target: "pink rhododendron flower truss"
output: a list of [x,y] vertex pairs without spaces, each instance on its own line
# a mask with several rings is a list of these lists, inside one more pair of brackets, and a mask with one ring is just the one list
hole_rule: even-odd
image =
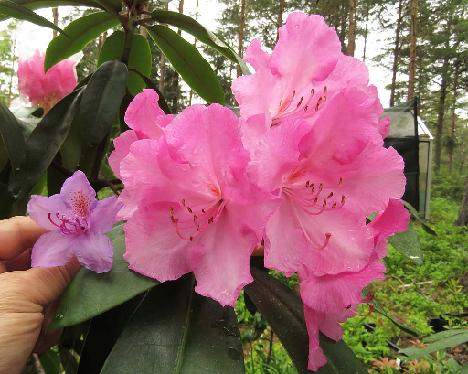
[[[382,279],[385,271],[381,259],[386,253],[387,237],[395,232],[404,231],[408,223],[408,214],[399,200],[404,193],[405,183],[403,160],[394,148],[385,148],[383,141],[388,132],[389,120],[381,118],[383,109],[374,86],[368,85],[367,67],[357,59],[343,55],[336,32],[326,25],[322,17],[297,12],[291,14],[279,32],[279,39],[271,54],[263,51],[258,40],[254,40],[246,52],[246,60],[256,70],[253,74],[237,78],[231,87],[240,106],[243,143],[250,153],[249,176],[260,187],[280,198],[279,206],[267,222],[264,236],[265,266],[290,275],[298,273],[310,343],[309,350],[309,369],[315,370],[324,365],[326,360],[319,346],[318,335],[319,331],[337,341],[343,335],[339,324],[354,313],[356,306],[362,302],[361,291],[373,280]],[[374,221],[368,225],[367,217],[374,212],[380,212]]]
[[73,91],[77,84],[77,75],[74,61],[67,59],[61,61],[45,72],[44,67],[44,63],[45,55],[37,51],[30,59],[20,60],[18,68],[18,86],[20,94],[29,100],[34,105],[38,105],[46,112],[59,101],[64,97]]
[[100,273],[110,271],[112,267],[113,249],[111,240],[104,234],[111,230],[116,219],[116,215],[122,204],[114,197],[96,201],[95,193],[86,177],[80,170],[66,180],[59,194],[48,197],[35,195],[31,197],[27,209],[29,216],[42,227],[50,231],[42,235],[33,247],[31,259],[33,267],[49,267],[65,265],[74,255],[82,265],[92,271]]
[[[251,182],[247,173],[249,154],[241,142],[238,117],[228,109],[216,104],[207,106],[197,105],[187,108],[163,128],[164,137],[137,140],[131,144],[128,154],[120,161],[119,170],[127,196],[122,202],[136,208],[125,225],[126,249],[124,256],[131,269],[162,282],[176,279],[189,272],[194,272],[197,282],[196,291],[217,300],[221,305],[233,305],[244,285],[253,281],[250,272],[250,255],[260,240],[267,219],[275,206],[274,197],[258,188]],[[137,121],[146,121],[142,116]]]

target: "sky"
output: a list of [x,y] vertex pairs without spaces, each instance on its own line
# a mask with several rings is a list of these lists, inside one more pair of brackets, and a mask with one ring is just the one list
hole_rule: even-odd
[[[384,87],[390,83],[391,78],[390,71],[377,63],[373,62],[372,58],[376,56],[382,52],[382,46],[390,35],[384,35],[380,32],[373,30],[371,25],[368,35],[367,50],[366,54],[367,56],[366,62],[368,66],[370,74],[370,83],[374,84],[378,89],[380,99],[384,106],[388,105],[390,93]],[[52,37],[52,30],[50,29],[37,26],[28,22],[20,22],[15,33],[17,45],[17,55],[21,58],[29,57],[37,49],[45,51],[48,43]],[[216,0],[186,0],[185,2],[184,13],[195,17],[196,7],[197,1],[199,12],[197,18],[199,22],[211,31],[215,31],[223,8]],[[357,37],[355,57],[362,59],[364,44],[364,37]],[[51,9],[41,9],[36,11],[39,14],[52,20],[52,13]],[[60,18],[70,12],[71,7],[60,7]],[[176,10],[178,1],[171,1],[169,4],[169,9]],[[0,22],[0,30],[5,28],[6,22]]]

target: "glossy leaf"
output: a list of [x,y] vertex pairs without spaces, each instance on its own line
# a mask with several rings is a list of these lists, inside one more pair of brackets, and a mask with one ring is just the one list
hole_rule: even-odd
[[158,46],[170,62],[174,68],[182,77],[189,86],[208,102],[213,102],[224,103],[224,93],[220,82],[215,73],[207,61],[201,56],[196,47],[189,43],[174,31],[167,27],[158,25],[148,28],[148,32]]
[[114,228],[109,235],[113,243],[114,249],[114,258],[112,271],[108,273],[98,274],[82,268],[69,286],[61,298],[56,317],[51,326],[53,328],[71,326],[90,319],[107,311],[131,299],[135,296],[142,293],[158,284],[156,281],[139,275],[129,270],[128,265],[122,258],[125,249],[123,232],[121,224]]
[[61,34],[54,38],[49,44],[46,52],[45,61],[45,69],[47,70],[60,61],[71,56],[80,51],[92,40],[110,28],[119,24],[119,20],[113,15],[107,12],[96,12],[82,17],[70,23],[64,30],[67,35]]
[[177,27],[182,30],[192,35],[201,42],[215,49],[232,61],[239,64],[243,73],[246,74],[251,74],[247,66],[240,56],[235,52],[222,40],[215,34],[211,32],[191,17],[185,15],[177,12],[162,10],[154,10],[151,16],[155,21]]
[[9,16],[21,20],[25,20],[42,27],[47,27],[58,31],[63,33],[63,31],[57,26],[46,18],[38,15],[30,9],[14,1],[10,0],[0,0],[0,13],[4,15]]
[[92,76],[89,82],[83,92],[80,104],[79,120],[80,122],[81,138],[84,144],[91,147],[99,144],[109,132],[113,123],[117,117],[122,100],[125,92],[128,70],[124,63],[115,60],[104,63]]
[[[308,348],[308,336],[303,314],[303,306],[299,297],[288,287],[270,275],[265,271],[253,266],[251,271],[254,278],[254,282],[246,286],[245,290],[262,315],[268,322],[290,355],[299,373],[311,373],[307,370]],[[367,370],[363,363],[359,361],[351,350],[343,341],[335,342],[321,335],[320,344],[328,360],[327,364],[316,372],[320,374],[343,373],[355,374],[360,373],[365,374]]]
[[422,264],[423,258],[418,235],[415,231],[411,223],[408,227],[407,231],[400,233],[394,235],[389,238],[389,243],[397,250],[409,258],[417,264]]
[[403,200],[402,201],[404,205],[409,211],[412,217],[417,220],[425,231],[435,236],[438,234],[435,231],[424,219],[420,217],[419,212],[409,203]]
[[35,128],[29,137],[26,143],[26,152],[25,157],[17,172],[13,177],[10,186],[11,190],[16,194],[23,197],[27,195],[31,189],[45,172],[58,152],[69,133],[70,126],[78,108],[77,104],[82,91],[76,90],[64,98],[53,107]]
[[[127,88],[132,95],[135,95],[143,90],[146,86],[144,79],[140,76],[149,77],[151,73],[152,63],[152,56],[150,46],[147,39],[143,36],[138,34],[133,35],[128,64],[129,74],[128,72]],[[107,38],[102,47],[98,60],[98,67],[102,65],[105,62],[111,60],[117,60],[121,58],[123,53],[124,48],[125,34],[121,31],[115,31],[111,36]]]
[[460,345],[468,342],[468,329],[457,329],[445,331],[435,334],[425,338],[424,342],[431,343],[424,348],[412,347],[405,348],[399,350],[399,353],[406,355],[410,359],[425,357],[429,356],[430,353],[442,350]]
[[40,363],[45,374],[60,374],[61,372],[61,365],[60,360],[59,353],[51,348],[48,349],[48,350],[38,356],[39,360]]
[[25,142],[24,136],[21,127],[13,113],[2,103],[0,101],[0,136],[5,148],[6,154],[14,169],[19,168],[24,158]]
[[236,315],[231,307],[221,307],[217,302],[205,297],[195,294],[193,290],[194,282],[190,274],[177,281],[165,283],[153,289],[146,297],[142,304],[129,321],[105,363],[101,374],[116,374],[133,372],[143,374],[195,374],[216,373],[231,374],[244,373],[243,355]]
[[[90,0],[30,0],[13,0],[14,3],[21,5],[31,10],[69,5],[72,6],[82,5],[92,7],[101,7],[96,1]],[[11,17],[7,15],[0,15],[0,22]]]

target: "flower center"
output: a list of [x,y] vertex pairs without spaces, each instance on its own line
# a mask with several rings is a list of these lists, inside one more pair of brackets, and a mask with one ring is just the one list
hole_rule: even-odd
[[192,241],[210,225],[217,221],[227,203],[223,198],[220,198],[212,204],[207,206],[190,207],[185,199],[182,199],[181,203],[182,209],[179,208],[176,215],[176,208],[171,207],[169,210],[170,221],[174,224],[178,236],[182,239]]
[[299,100],[295,99],[296,95],[296,91],[294,89],[291,96],[287,96],[284,100],[280,100],[280,102],[277,114],[273,117],[272,122],[272,126],[278,125],[282,121],[287,118],[300,118],[306,113],[310,112],[310,108],[313,106],[316,113],[320,108],[320,107],[326,100],[327,87],[325,85],[323,89],[323,94],[316,101],[314,107],[312,102],[315,94],[315,90],[311,89],[310,93],[306,96],[301,96]]
[[88,217],[90,213],[90,208],[91,202],[89,198],[81,191],[76,191],[71,197],[70,206],[71,204],[72,209],[76,216],[81,218]]
[[48,220],[55,226],[64,234],[69,235],[73,235],[80,234],[85,232],[89,229],[89,225],[88,221],[84,218],[76,217],[74,219],[70,219],[67,217],[58,213],[53,214],[49,212],[48,215]]

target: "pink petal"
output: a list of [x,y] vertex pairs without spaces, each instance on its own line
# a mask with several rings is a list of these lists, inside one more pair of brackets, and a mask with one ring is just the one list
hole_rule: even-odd
[[109,157],[108,161],[112,169],[115,176],[121,179],[120,168],[120,164],[123,159],[129,152],[132,144],[139,139],[135,131],[129,130],[122,133],[116,138],[113,141],[114,146],[114,150]]
[[408,210],[404,206],[400,199],[390,199],[387,208],[378,214],[378,216],[368,225],[374,229],[376,234],[375,241],[377,243],[396,233],[406,231],[409,223],[410,217]]
[[158,103],[159,97],[155,90],[149,89],[145,89],[142,93],[137,94],[128,107],[124,119],[125,123],[131,128],[137,132],[139,138],[158,138],[163,134],[161,127],[163,127],[172,119],[172,115],[166,115],[162,109],[160,108]]
[[82,171],[78,170],[70,177],[65,181],[61,189],[60,194],[66,202],[74,215],[84,218],[88,217],[92,209],[96,203],[96,193],[90,184],[86,176]]
[[62,196],[57,194],[50,197],[46,197],[38,195],[33,195],[30,199],[27,206],[27,211],[29,216],[38,224],[42,227],[48,230],[58,230],[58,227],[52,223],[49,219],[49,214],[51,214],[51,218],[55,220],[56,213],[64,214],[69,209]]
[[260,38],[254,38],[245,52],[245,61],[249,63],[254,69],[258,71],[262,68],[269,68],[270,55],[262,49],[262,44]]
[[125,226],[125,233],[126,251],[123,258],[129,263],[129,268],[137,272],[162,282],[177,279],[186,273],[191,272],[200,259],[201,251],[199,246],[178,236],[174,225],[171,221],[169,211],[169,206],[163,206],[143,207],[139,208],[128,221]]
[[97,202],[91,213],[90,220],[90,227],[92,232],[97,233],[107,233],[112,229],[113,225],[116,220],[116,216],[119,211],[123,205],[116,197],[111,197],[101,200],[97,201]]
[[382,262],[375,256],[374,256],[365,268],[357,272],[345,272],[331,275],[315,276],[309,273],[301,276],[301,295],[304,303],[318,311],[325,313],[338,313],[343,311],[347,306],[360,304],[362,300],[361,294],[363,289],[371,282],[378,279],[382,280],[384,277],[385,268]]
[[234,306],[240,292],[245,285],[253,281],[253,279],[250,274],[250,256],[257,242],[257,238],[252,232],[246,231],[242,232],[236,219],[233,219],[229,213],[229,205],[218,221],[205,232],[200,242],[204,247],[204,254],[199,263],[194,270],[197,281],[197,285],[195,289],[198,293],[212,298],[217,301],[223,306],[227,305]]
[[58,231],[52,231],[44,234],[37,240],[32,250],[31,259],[31,267],[48,267],[61,266],[66,264],[73,254],[72,245],[70,238]]
[[90,232],[76,237],[73,240],[74,253],[81,265],[82,265],[89,270],[98,273],[109,272],[112,268],[113,248],[111,240],[104,234]]
[[369,76],[367,66],[361,61],[351,56],[341,55],[337,61],[337,63],[332,71],[324,83],[327,87],[327,91],[330,92],[338,91],[347,88],[364,86],[365,88],[368,84]]

